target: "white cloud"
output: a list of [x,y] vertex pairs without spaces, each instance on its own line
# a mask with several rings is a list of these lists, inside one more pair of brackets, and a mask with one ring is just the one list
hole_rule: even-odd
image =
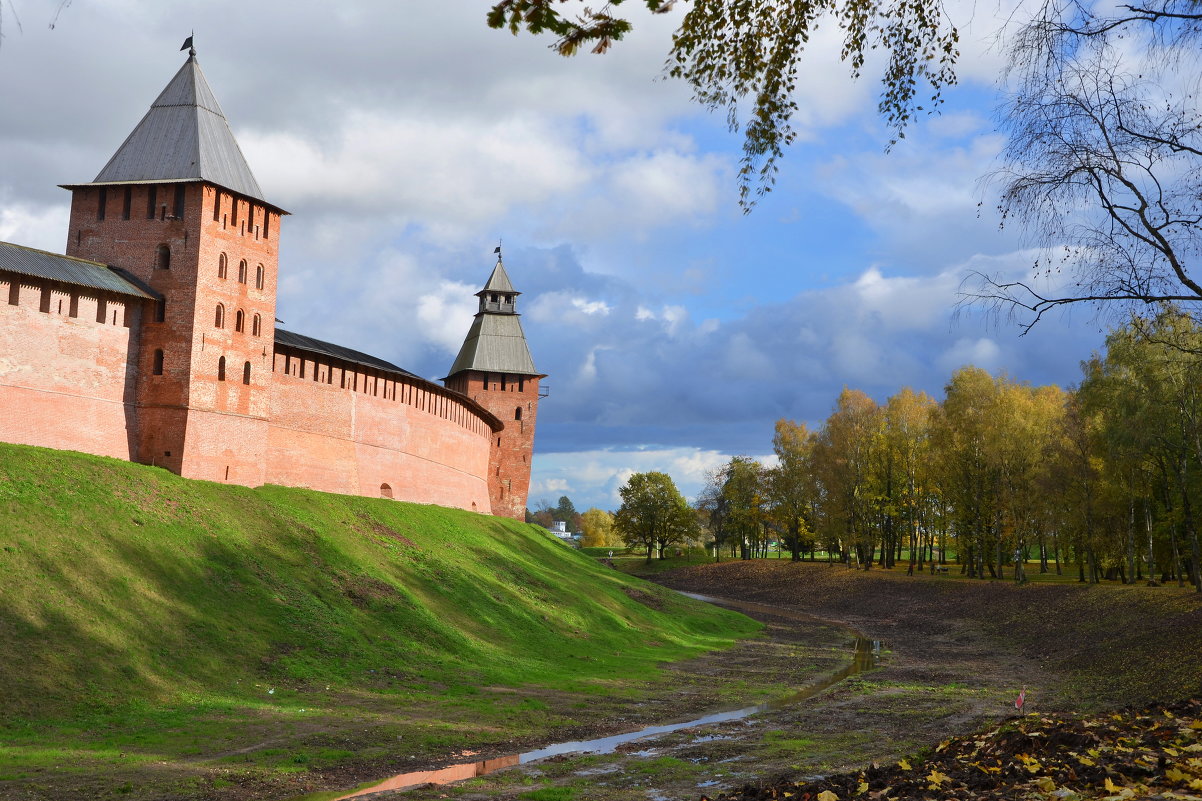
[[644,305],[639,304],[636,309],[634,315],[635,320],[642,322],[650,322],[657,321],[662,323],[662,327],[668,334],[673,335],[677,333],[683,324],[687,323],[689,316],[688,310],[684,306],[672,304],[663,305],[658,312]]
[[440,282],[435,290],[418,298],[417,317],[426,340],[436,345],[449,354],[456,354],[463,343],[468,324],[478,307],[474,297],[475,287],[466,284],[444,280]]
[[994,373],[1000,369],[1002,352],[997,343],[989,338],[980,338],[964,338],[956,340],[945,352],[938,357],[938,365],[949,375],[960,367],[972,365]]
[[576,297],[571,299],[572,306],[581,312],[587,315],[608,315],[613,309],[603,301],[589,301],[583,298]]
[[53,252],[61,252],[65,241],[69,218],[68,209],[64,206],[42,206],[10,201],[4,194],[0,192],[0,240],[7,241]]
[[[646,448],[634,450],[596,449],[567,454],[537,454],[534,460],[532,486],[548,496],[552,493],[565,494],[572,498],[578,509],[594,506],[614,510],[621,504],[618,490],[634,473],[654,471],[666,472],[671,476],[682,494],[691,500],[700,491],[707,472],[725,464],[731,456],[717,451],[693,447],[680,448]],[[531,506],[541,500],[552,502],[552,498],[540,498],[532,488]]]
[[[570,492],[570,487],[567,480],[560,478],[547,478],[545,479],[532,479],[529,494],[531,498],[541,498],[545,495],[562,494]],[[532,501],[529,508],[534,508],[538,501]],[[547,503],[553,503],[549,498]]]
[[677,151],[662,150],[634,156],[612,166],[608,172],[614,197],[619,198],[633,217],[653,222],[668,220],[692,220],[716,208],[721,190],[716,180],[724,172],[725,164],[719,157],[710,155],[701,158]]
[[925,328],[937,321],[944,321],[950,304],[954,304],[963,268],[958,266],[929,277],[905,276],[885,277],[879,268],[874,266],[865,271],[852,286],[861,319],[866,315],[874,316],[888,330]]
[[284,203],[334,202],[345,212],[373,213],[449,234],[468,232],[493,225],[514,205],[541,203],[574,190],[589,180],[595,168],[587,164],[576,146],[549,120],[530,115],[515,115],[503,121],[451,116],[414,118],[376,110],[357,110],[346,115],[343,126],[326,143],[283,132],[242,136],[242,146],[265,184],[274,188]]
[[588,318],[602,318],[609,315],[614,309],[606,300],[583,297],[570,290],[544,292],[529,301],[526,307],[526,313],[532,319],[541,322],[574,326],[591,325],[597,321]]

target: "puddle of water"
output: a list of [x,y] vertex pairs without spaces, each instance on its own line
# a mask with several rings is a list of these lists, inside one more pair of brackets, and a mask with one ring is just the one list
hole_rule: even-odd
[[520,755],[512,755],[473,763],[466,763],[435,770],[417,771],[398,775],[379,783],[336,797],[331,801],[340,801],[374,793],[407,789],[429,783],[438,784],[448,784],[476,777],[519,764]]
[[[610,754],[623,744],[685,729],[744,719],[758,713],[782,708],[815,696],[850,676],[873,668],[880,653],[881,642],[856,637],[852,662],[842,670],[787,695],[761,704],[712,714],[683,722],[647,727],[637,731],[589,740],[564,742],[520,754],[455,765],[436,770],[417,771],[398,775],[379,783],[363,787],[343,795],[305,796],[310,801],[325,800],[340,801],[381,792],[407,789],[426,784],[447,784],[481,776],[515,765],[529,763],[555,756],[579,753]],[[750,602],[737,602],[684,592],[689,597],[723,606],[802,620],[815,620],[812,616]]]

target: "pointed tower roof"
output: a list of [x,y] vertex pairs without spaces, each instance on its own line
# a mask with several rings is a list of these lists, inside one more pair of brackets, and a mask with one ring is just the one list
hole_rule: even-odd
[[519,293],[514,289],[499,257],[498,262],[484,288],[476,294],[480,299],[480,310],[476,315],[448,377],[466,370],[536,376],[543,376],[536,369],[516,311],[515,298]]
[[514,294],[519,294],[513,287],[500,259],[498,261],[493,271],[481,292],[476,294],[479,296],[484,293],[492,292]]
[[267,202],[234,137],[227,121],[200,67],[193,50],[184,64],[154,102],[147,113],[97,176],[93,184],[204,181],[257,200]]

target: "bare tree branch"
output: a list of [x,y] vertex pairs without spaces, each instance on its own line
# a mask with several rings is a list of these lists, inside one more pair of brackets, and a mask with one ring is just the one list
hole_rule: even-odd
[[[1009,73],[1018,86],[1003,110],[1002,127],[1008,135],[1001,168],[989,178],[1001,186],[1000,209],[1004,225],[1018,225],[1029,243],[1043,254],[1034,264],[1033,281],[974,273],[962,285],[962,305],[982,304],[995,312],[1003,310],[1027,332],[1051,310],[1080,303],[1123,313],[1168,301],[1193,305],[1202,299],[1202,282],[1194,265],[1202,251],[1202,117],[1193,88],[1199,84],[1199,61],[1180,55],[1202,37],[1202,4],[1196,0],[1158,0],[1105,18],[1078,0],[1048,0],[1034,19],[1019,30],[1013,40]],[[1069,283],[1060,290],[1039,291],[1034,287],[1060,284]]]

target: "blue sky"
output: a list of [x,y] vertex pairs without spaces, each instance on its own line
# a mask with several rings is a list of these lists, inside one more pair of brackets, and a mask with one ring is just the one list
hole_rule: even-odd
[[658,78],[675,18],[635,15],[639,32],[604,56],[557,57],[541,41],[486,29],[486,2],[349,2],[304,8],[286,2],[146,4],[122,1],[67,6],[50,29],[57,2],[19,2],[20,31],[6,1],[0,61],[0,239],[62,252],[68,197],[56,184],[91,180],[184,60],[177,46],[194,28],[199,60],[267,197],[293,213],[282,229],[279,313],[290,329],[377,354],[433,379],[444,376],[465,333],[500,237],[536,363],[552,391],[540,409],[531,504],[568,494],[579,507],[616,508],[616,489],[631,471],[666,470],[691,496],[707,470],[737,454],[768,454],[774,421],[783,416],[819,425],[845,385],[882,400],[906,385],[938,395],[953,370],[969,363],[1034,383],[1074,384],[1081,361],[1101,345],[1103,323],[1088,308],[1045,320],[1030,334],[972,309],[955,315],[958,287],[968,269],[1025,277],[1033,258],[1019,232],[999,229],[990,187],[979,179],[995,167],[1001,141],[992,119],[1000,57],[990,10],[969,4],[948,6],[964,30],[962,84],[948,94],[943,115],[922,121],[888,154],[873,81],[849,82],[832,30],[814,40],[799,95],[801,138],[787,154],[776,187],[749,216],[739,210],[734,176],[742,143],[718,119],[693,105],[684,86]]

